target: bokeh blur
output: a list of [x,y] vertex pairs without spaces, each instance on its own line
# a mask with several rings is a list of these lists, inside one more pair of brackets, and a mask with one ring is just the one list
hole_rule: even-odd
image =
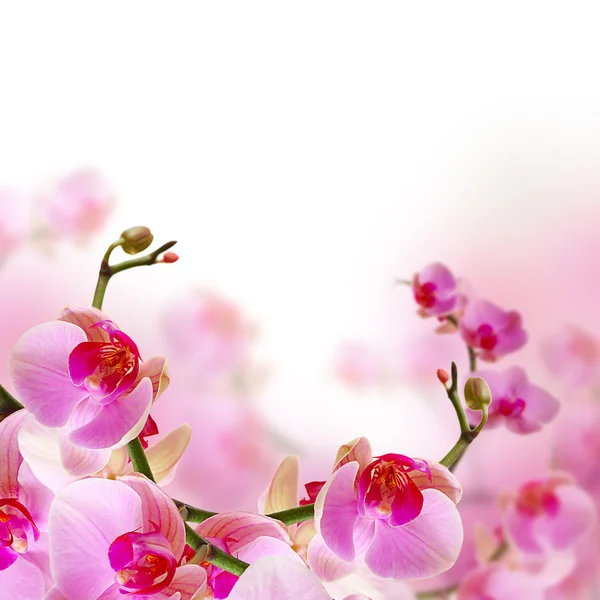
[[[465,378],[470,363],[459,335],[435,333],[436,322],[419,318],[410,287],[395,283],[440,260],[487,299],[521,313],[530,340],[523,349],[503,359],[502,368],[517,365],[562,403],[557,421],[536,434],[516,435],[503,428],[482,432],[456,470],[466,493],[460,506],[467,534],[458,567],[424,588],[455,584],[477,565],[482,525],[492,537],[501,517],[502,500],[527,482],[564,469],[600,503],[600,278],[600,170],[600,90],[595,73],[599,46],[596,8],[530,3],[377,3],[179,3],[105,2],[94,5],[67,1],[42,4],[16,3],[3,7],[0,30],[3,91],[0,106],[0,382],[11,388],[5,362],[11,347],[28,327],[55,318],[64,305],[90,305],[102,253],[126,226],[148,225],[159,244],[176,238],[179,262],[121,273],[111,282],[103,309],[137,342],[143,356],[165,355],[172,383],[152,413],[162,435],[185,421],[192,425],[192,441],[168,490],[177,497],[210,510],[254,509],[282,457],[298,453],[304,481],[327,478],[338,446],[362,434],[371,440],[376,455],[392,451],[439,461],[459,435],[456,417],[435,373],[455,360]],[[552,590],[553,598],[591,598],[598,573],[598,534],[582,545],[581,571]]]

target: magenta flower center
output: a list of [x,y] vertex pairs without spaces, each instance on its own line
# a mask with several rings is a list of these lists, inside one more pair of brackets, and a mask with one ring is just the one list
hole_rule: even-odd
[[76,346],[69,356],[69,373],[74,384],[78,386],[84,386],[95,399],[101,404],[106,404],[112,401],[120,394],[130,389],[135,382],[139,369],[140,356],[136,345],[126,334],[121,331],[110,321],[104,321],[94,324],[110,334],[110,342],[83,342]]
[[0,571],[9,567],[16,559],[18,554],[26,554],[28,546],[28,537],[32,537],[36,541],[39,537],[39,531],[32,517],[26,507],[15,499],[9,498],[0,500]]
[[555,490],[558,484],[557,482],[531,482],[522,487],[516,502],[516,507],[519,512],[530,517],[540,516],[544,515],[552,517],[556,515],[560,508],[560,501],[556,495]]
[[523,412],[526,406],[525,400],[518,398],[512,398],[508,397],[506,398],[501,398],[498,403],[498,412],[506,417],[511,417],[515,418],[520,416]]
[[421,285],[417,280],[414,290],[414,297],[417,303],[421,306],[425,308],[432,308],[435,304],[436,300],[435,291],[437,290],[437,286],[431,282],[427,282]]
[[115,572],[115,580],[119,585],[121,594],[138,594],[151,595],[162,591],[172,582],[177,566],[177,561],[173,554],[171,544],[165,536],[158,532],[139,533],[135,532],[129,532],[120,536],[110,545],[108,553],[111,566]]
[[428,465],[423,461],[418,461],[402,455],[387,454],[372,462],[363,472],[360,478],[358,488],[358,508],[361,515],[375,519],[386,520],[390,526],[394,527],[403,525],[414,519],[420,514],[423,504],[423,497],[420,490],[410,477],[409,472],[415,470],[429,471]]
[[493,350],[497,343],[498,339],[496,334],[492,326],[488,324],[484,324],[478,327],[476,334],[477,344],[480,348],[490,351]]

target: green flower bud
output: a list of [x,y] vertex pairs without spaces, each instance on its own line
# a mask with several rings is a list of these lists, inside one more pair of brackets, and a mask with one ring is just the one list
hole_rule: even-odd
[[121,233],[121,237],[124,241],[121,246],[124,251],[129,254],[132,255],[138,254],[148,248],[151,244],[153,240],[153,236],[149,228],[142,226],[136,226],[127,229]]
[[485,380],[481,376],[467,379],[464,390],[464,396],[466,405],[473,410],[482,410],[491,403],[492,399],[490,388]]

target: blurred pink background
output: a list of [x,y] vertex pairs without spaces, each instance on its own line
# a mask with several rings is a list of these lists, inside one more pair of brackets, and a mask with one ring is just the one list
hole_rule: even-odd
[[[456,419],[434,373],[454,359],[466,374],[466,350],[458,337],[433,334],[434,324],[417,318],[410,290],[393,284],[438,259],[469,280],[481,296],[522,313],[531,341],[525,349],[502,360],[501,369],[517,363],[562,401],[560,423],[532,436],[517,437],[502,430],[484,433],[456,472],[473,498],[490,496],[548,471],[555,435],[576,426],[560,424],[588,392],[565,386],[542,365],[542,341],[569,323],[600,337],[598,264],[600,205],[600,91],[595,74],[599,44],[592,12],[520,3],[450,5],[306,3],[294,6],[266,2],[163,6],[109,2],[96,6],[62,2],[32,9],[21,3],[4,9],[0,29],[3,87],[0,109],[0,187],[37,199],[80,166],[97,168],[115,194],[107,222],[86,237],[63,234],[8,250],[0,272],[0,382],[8,383],[5,357],[20,334],[41,321],[53,319],[65,304],[90,304],[103,249],[126,227],[143,223],[151,228],[158,244],[176,238],[180,262],[119,274],[110,285],[104,308],[138,343],[143,356],[167,355],[173,382],[155,409],[161,433],[187,420],[193,427],[192,443],[172,485],[172,492],[209,509],[252,508],[284,454],[300,453],[306,480],[326,477],[338,445],[362,434],[371,439],[375,453],[399,452],[440,460],[458,436]],[[172,315],[190,314],[198,346],[219,332],[242,339],[243,349],[226,347],[225,376],[212,377],[198,367],[197,349],[173,335]],[[346,385],[336,374],[341,349],[346,343],[368,344],[372,371],[386,372],[376,384]],[[199,325],[200,299],[207,291],[234,308]],[[0,204],[0,223],[16,222],[7,204]]]

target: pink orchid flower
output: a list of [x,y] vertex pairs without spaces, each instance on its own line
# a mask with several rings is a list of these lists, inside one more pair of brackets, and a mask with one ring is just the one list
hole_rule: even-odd
[[488,410],[488,419],[486,427],[492,428],[504,423],[509,430],[515,433],[525,434],[538,431],[546,424],[552,421],[558,413],[561,404],[553,396],[540,387],[529,382],[525,371],[520,367],[514,366],[502,372],[482,371],[472,374],[483,378],[488,383],[492,396],[492,400]]
[[57,321],[41,324],[26,332],[13,347],[9,359],[9,369],[16,389],[23,404],[41,425],[53,428],[67,426],[65,441],[84,449],[101,450],[125,445],[142,431],[154,399],[163,389],[165,382],[165,359],[155,358],[143,363],[135,343],[99,310],[84,308],[66,308]]
[[93,478],[76,481],[59,491],[51,507],[49,521],[51,568],[57,590],[69,600],[118,600],[126,596],[141,600],[169,600],[176,593],[181,600],[203,597],[206,578],[206,571],[199,565],[179,565],[185,549],[184,524],[174,503],[161,489],[141,475],[134,475],[117,480]]
[[370,457],[370,447],[359,439],[349,444],[339,453],[335,471],[319,493],[315,505],[315,525],[328,549],[342,561],[352,562],[361,557],[372,573],[380,577],[399,579],[415,579],[432,576],[450,568],[457,559],[463,539],[462,525],[455,504],[460,499],[461,488],[455,477],[442,465],[397,454],[386,454],[376,458]]
[[[264,556],[284,556],[303,565],[302,559],[292,550],[292,542],[285,527],[280,522],[261,515],[243,512],[232,513],[221,513],[206,520],[195,528],[198,534],[223,550],[245,562],[252,563]],[[215,599],[228,598],[231,590],[238,580],[238,577],[213,565],[205,564],[207,572],[207,578],[208,598],[211,594]]]
[[21,410],[5,418],[0,424],[0,526],[0,590],[11,594],[11,598],[19,597],[23,600],[38,600],[44,595],[49,581],[49,560],[45,530],[52,493],[35,479],[20,453],[18,447],[18,432],[26,416],[26,411]]
[[89,169],[80,169],[66,176],[42,194],[39,198],[39,209],[56,235],[61,236],[83,238],[100,230],[104,225],[114,205],[114,194],[99,172]]
[[457,283],[452,273],[446,266],[438,262],[429,264],[425,267],[413,277],[412,286],[413,293],[415,300],[419,306],[418,314],[424,317],[447,315],[453,311],[457,304]]
[[513,600],[517,599],[538,600],[546,600],[544,587],[534,578],[518,571],[512,571],[501,565],[491,565],[474,570],[461,584],[458,591],[457,600]]
[[517,350],[524,346],[528,338],[527,333],[522,329],[521,315],[516,311],[506,311],[488,301],[480,299],[474,299],[467,304],[459,323],[460,334],[465,342],[474,348],[479,350],[478,355],[481,360],[492,362],[504,355]]
[[521,553],[533,555],[543,555],[555,551],[571,551],[578,543],[596,524],[596,510],[592,498],[567,475],[557,473],[543,479],[526,482],[518,491],[515,497],[509,500],[504,514],[505,528],[508,537]]
[[330,596],[314,574],[300,562],[284,556],[266,556],[259,559],[250,566],[239,579],[228,597],[229,600],[331,600]]

